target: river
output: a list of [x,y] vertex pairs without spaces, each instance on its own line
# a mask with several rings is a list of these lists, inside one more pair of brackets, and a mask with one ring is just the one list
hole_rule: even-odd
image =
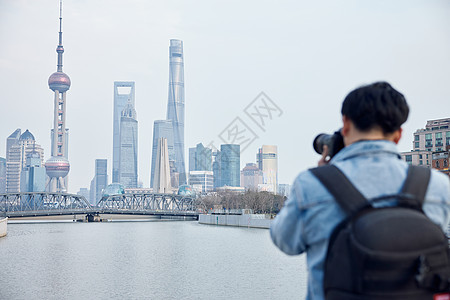
[[293,257],[282,254],[271,242],[268,230],[202,225],[194,221],[153,221],[145,222],[71,223],[52,223],[8,224],[8,235],[0,240],[0,299],[210,299],[303,299],[306,293],[306,272],[304,255]]

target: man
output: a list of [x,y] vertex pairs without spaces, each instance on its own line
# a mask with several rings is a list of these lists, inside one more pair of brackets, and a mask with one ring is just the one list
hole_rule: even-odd
[[[344,100],[341,111],[343,124],[341,131],[345,146],[329,161],[326,148],[318,165],[329,163],[338,167],[361,193],[368,199],[399,193],[407,174],[408,165],[401,159],[396,146],[402,135],[401,126],[408,117],[409,109],[404,96],[386,82],[379,82],[353,90]],[[306,252],[309,276],[307,299],[323,299],[323,271],[329,239],[332,231],[346,216],[328,191],[310,171],[304,171],[295,179],[290,197],[273,222],[270,231],[273,242],[286,254],[295,255]],[[427,216],[446,231],[450,214],[450,186],[448,176],[433,170],[430,180],[423,208]],[[395,204],[387,201],[374,203],[375,207]]]

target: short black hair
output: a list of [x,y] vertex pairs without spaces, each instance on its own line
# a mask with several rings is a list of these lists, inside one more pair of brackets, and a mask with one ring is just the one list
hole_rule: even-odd
[[400,128],[403,123],[408,119],[409,109],[405,97],[401,93],[396,90],[387,82],[375,82],[375,83],[358,88],[349,93],[343,102],[341,111],[342,115],[348,117],[355,125],[358,130],[365,132],[375,128],[380,128],[384,134],[392,133]]

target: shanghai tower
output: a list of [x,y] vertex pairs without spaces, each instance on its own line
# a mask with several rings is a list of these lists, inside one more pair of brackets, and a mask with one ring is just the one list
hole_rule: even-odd
[[185,115],[184,107],[185,103],[184,84],[184,68],[183,45],[182,40],[170,39],[169,56],[169,88],[168,95],[167,120],[171,120],[173,127],[174,151],[175,164],[176,170],[179,174],[179,184],[181,185],[186,183],[186,178],[184,144],[184,113]]
[[69,76],[62,71],[64,49],[62,43],[62,2],[60,2],[59,33],[59,43],[56,49],[57,54],[57,72],[54,73],[49,77],[48,82],[49,87],[54,93],[54,118],[53,122],[51,158],[45,163],[46,172],[49,177],[48,191],[53,192],[67,192],[67,176],[70,169],[70,165],[67,156],[67,145],[68,141],[67,137],[66,120],[66,92],[69,90],[71,83]]

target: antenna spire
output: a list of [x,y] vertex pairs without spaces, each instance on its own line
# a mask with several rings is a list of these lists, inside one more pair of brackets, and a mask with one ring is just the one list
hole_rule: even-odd
[[60,14],[59,21],[60,25],[59,32],[59,43],[56,50],[58,54],[58,58],[57,69],[58,72],[62,72],[63,61],[63,57],[64,49],[62,43],[62,0],[60,0]]

